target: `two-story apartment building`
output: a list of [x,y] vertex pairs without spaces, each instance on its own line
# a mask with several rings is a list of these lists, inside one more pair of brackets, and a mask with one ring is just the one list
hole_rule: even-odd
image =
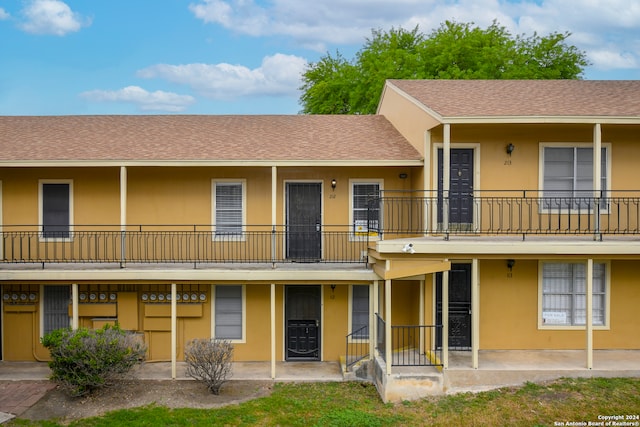
[[640,196],[636,188],[640,135],[640,81],[437,81],[387,81],[376,116],[112,116],[0,117],[0,195],[2,314],[2,360],[47,360],[47,352],[38,341],[43,334],[58,327],[94,327],[116,322],[146,341],[149,360],[181,361],[185,344],[192,338],[218,337],[233,341],[237,361],[270,361],[274,378],[277,362],[372,359],[380,388],[397,365],[435,365],[448,370],[450,350],[467,351],[477,369],[481,350],[584,350],[586,370],[592,366],[594,350],[640,350],[640,320],[634,313],[640,302],[636,271],[640,257]]

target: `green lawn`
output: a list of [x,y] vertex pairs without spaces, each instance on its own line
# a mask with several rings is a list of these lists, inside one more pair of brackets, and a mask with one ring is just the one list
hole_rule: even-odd
[[[303,426],[398,426],[432,425],[453,426],[551,426],[604,421],[603,416],[630,416],[627,420],[617,420],[640,426],[640,383],[640,379],[597,379],[564,379],[540,385],[530,383],[522,387],[506,388],[474,394],[468,393],[393,404],[383,404],[373,385],[361,383],[328,383],[276,384],[271,396],[217,409],[170,409],[156,406],[116,411],[101,417],[82,420],[70,425],[75,426],[208,426],[212,425]],[[15,420],[12,425],[58,425],[54,420],[42,423],[29,423],[23,420]]]

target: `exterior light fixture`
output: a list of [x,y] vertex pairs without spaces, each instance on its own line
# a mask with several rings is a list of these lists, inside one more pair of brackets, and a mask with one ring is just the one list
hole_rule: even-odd
[[507,262],[507,266],[510,272],[513,268],[515,264],[515,260],[513,259],[508,259]]
[[414,254],[415,252],[415,250],[412,243],[408,243],[402,248],[402,252],[405,253]]
[[337,181],[334,177],[331,181],[331,185],[332,191],[335,191],[335,189],[337,185]]
[[515,148],[514,144],[510,143],[506,146],[506,153],[510,156],[514,150]]

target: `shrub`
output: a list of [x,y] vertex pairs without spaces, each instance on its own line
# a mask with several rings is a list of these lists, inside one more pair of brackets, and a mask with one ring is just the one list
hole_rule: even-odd
[[45,335],[41,340],[43,345],[50,351],[51,359],[49,366],[52,372],[50,379],[58,383],[72,396],[82,396],[100,388],[113,385],[125,378],[127,373],[135,366],[141,363],[145,356],[146,348],[133,334],[124,331],[117,326],[106,325],[98,330],[82,328],[76,330],[66,329],[55,330]]
[[187,364],[186,375],[204,383],[212,394],[218,395],[221,387],[226,380],[231,371],[231,366],[233,355],[233,346],[228,340],[210,339],[195,339],[188,342],[185,351],[185,361]]

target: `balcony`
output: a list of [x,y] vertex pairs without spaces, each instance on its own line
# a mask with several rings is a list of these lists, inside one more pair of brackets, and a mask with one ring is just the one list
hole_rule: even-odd
[[530,236],[560,235],[575,236],[592,236],[597,240],[614,236],[636,236],[640,234],[640,191],[612,191],[600,192],[595,197],[593,191],[577,192],[571,196],[533,190],[489,190],[464,193],[451,193],[450,197],[443,197],[442,192],[385,192],[379,197],[373,197],[369,203],[368,229],[383,239],[440,235],[446,240],[452,235],[496,236],[503,235],[520,236],[523,240]]
[[259,264],[296,263],[333,263],[366,265],[369,236],[352,232],[350,226],[324,226],[294,227],[263,225],[245,225],[234,231],[216,232],[211,225],[127,225],[122,231],[119,225],[75,225],[71,228],[47,230],[37,225],[2,225],[1,257],[4,264],[29,264],[84,263],[143,264],[192,264],[194,268],[202,264],[221,264],[244,263]]

